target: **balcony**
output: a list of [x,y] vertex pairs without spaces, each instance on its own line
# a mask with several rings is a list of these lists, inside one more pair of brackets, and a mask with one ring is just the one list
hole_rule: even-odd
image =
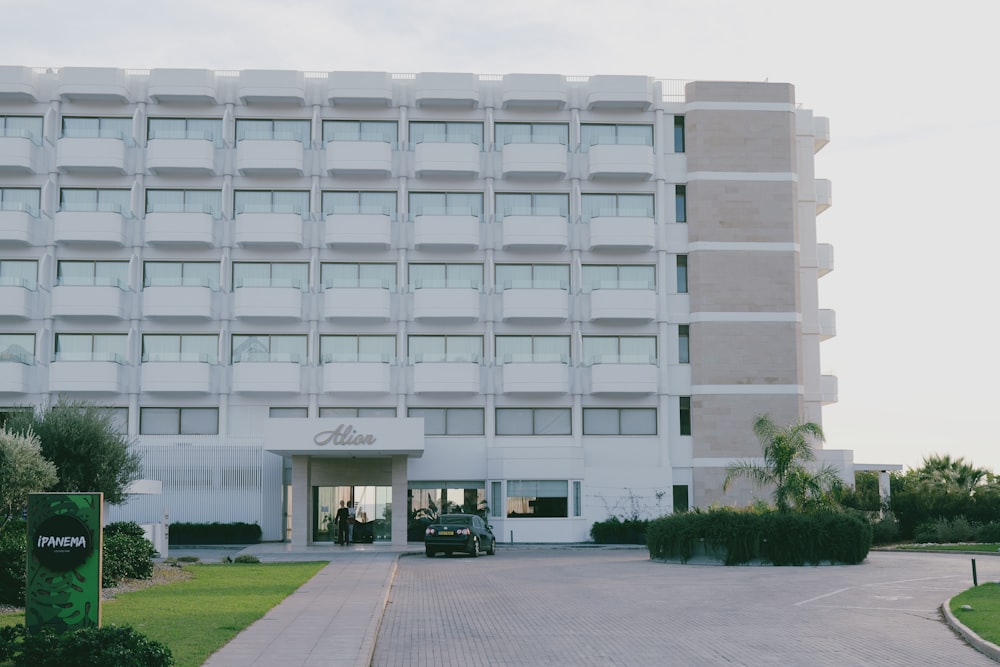
[[481,150],[479,145],[471,143],[425,142],[415,145],[414,150],[415,173],[418,177],[437,176],[464,177],[472,178],[479,175]]
[[237,142],[236,169],[242,175],[302,175],[304,167],[304,147],[301,142],[293,140],[246,139]]
[[126,74],[124,70],[112,68],[64,67],[59,70],[59,82],[57,86],[57,93],[62,100],[126,104],[130,101]]
[[323,391],[327,393],[370,393],[385,394],[390,393],[392,388],[390,364],[375,362],[331,362],[323,365]]
[[374,106],[387,107],[391,105],[392,99],[392,82],[391,75],[385,72],[345,71],[329,72],[328,79],[328,93],[327,98],[333,106]]
[[286,70],[244,70],[239,73],[237,85],[237,94],[241,102],[246,105],[257,104],[288,104],[302,106],[305,102],[305,78],[302,72]]
[[0,66],[0,101],[7,102],[38,102],[38,92],[32,68],[20,66]]
[[11,284],[7,282],[0,282],[0,304],[4,304],[0,310],[0,319],[5,318],[30,319],[34,316],[34,306],[37,296],[37,291],[22,284]]
[[586,102],[588,110],[602,109],[644,111],[649,110],[652,106],[654,101],[653,80],[643,76],[598,75],[589,77],[588,83],[589,89]]
[[215,310],[213,306],[213,290],[206,286],[196,286],[157,285],[144,287],[142,294],[142,309],[143,317],[152,319],[163,318],[186,318],[211,319]]
[[215,143],[209,140],[199,139],[153,139],[148,142],[146,161],[148,170],[155,174],[174,174],[215,175]]
[[35,146],[31,138],[23,136],[0,136],[0,171],[8,173],[35,173],[33,158]]
[[502,221],[502,236],[501,243],[503,248],[565,249],[568,245],[569,227],[567,218],[557,215],[505,215]]
[[34,372],[35,366],[14,361],[11,361],[0,358],[0,394],[21,394],[30,392],[30,382],[31,376]]
[[327,288],[324,292],[324,318],[329,319],[367,319],[381,321],[389,321],[391,317],[391,293],[389,289],[373,287],[369,288],[360,287],[358,288]]
[[599,289],[590,292],[590,320],[594,321],[605,320],[631,320],[650,321],[656,319],[657,309],[656,294],[655,290],[643,289]]
[[0,244],[15,244],[30,245],[35,242],[36,231],[39,227],[40,219],[36,217],[26,210],[0,210]]
[[832,204],[832,182],[828,179],[820,179],[815,179],[816,201],[816,213],[817,215],[828,209]]
[[51,305],[52,315],[56,317],[89,317],[125,319],[127,314],[128,292],[118,286],[100,285],[57,285],[52,288]]
[[819,333],[821,341],[827,340],[836,336],[836,312],[832,309],[820,309],[818,322],[819,326]]
[[332,175],[342,175],[389,176],[392,172],[392,145],[386,142],[376,141],[331,141],[326,144],[326,171]]
[[544,178],[559,179],[565,177],[567,173],[568,157],[567,147],[560,143],[510,143],[503,146],[502,153],[502,173],[504,178]]
[[233,234],[235,243],[240,246],[267,245],[281,245],[301,247],[303,243],[303,220],[302,215],[295,213],[241,213],[237,215]]
[[415,247],[448,247],[457,249],[478,248],[481,242],[480,235],[480,224],[478,216],[472,215],[417,215],[414,222],[413,239]]
[[822,405],[828,405],[833,404],[838,402],[838,378],[834,375],[821,375],[821,383]]
[[655,245],[655,228],[654,219],[650,217],[612,216],[600,216],[589,219],[589,242],[588,249],[593,250],[610,250],[614,249],[632,251],[646,251],[652,249]]
[[817,245],[817,260],[819,271],[820,278],[834,270],[834,246],[831,244],[822,243]]
[[569,392],[569,368],[568,364],[556,362],[548,363],[520,363],[515,362],[503,364],[502,369],[503,393],[527,393],[531,394],[544,393],[564,394]]
[[478,320],[480,316],[480,289],[466,288],[430,288],[424,287],[413,290],[413,313],[415,319],[435,319]]
[[217,104],[217,85],[214,71],[203,69],[154,69],[150,71],[147,86],[148,95],[155,103],[207,104]]
[[504,76],[501,88],[501,103],[503,109],[548,109],[557,110],[565,108],[568,101],[568,91],[565,79],[561,75],[538,74],[508,74]]
[[589,147],[589,177],[593,179],[648,180],[653,176],[655,168],[653,147],[645,145],[597,144]]
[[304,299],[302,290],[296,287],[235,287],[234,292],[234,317],[239,318],[302,319],[303,303]]
[[555,288],[509,288],[502,291],[502,320],[519,320],[524,319],[565,321],[569,315],[569,300],[568,293],[565,289]]
[[212,364],[198,361],[151,361],[141,364],[141,387],[143,392],[160,393],[172,393],[176,392],[205,394],[212,392]]
[[829,143],[830,137],[830,127],[829,118],[820,116],[816,116],[814,120],[815,137],[814,142],[814,152],[818,152]]
[[463,393],[476,394],[480,392],[480,365],[476,363],[448,362],[421,362],[413,365],[414,393]]
[[415,102],[418,107],[424,107],[477,108],[479,104],[479,83],[478,78],[475,74],[465,73],[418,73],[415,79]]
[[143,225],[146,244],[155,245],[215,246],[215,220],[210,213],[170,212],[154,212],[147,214]]
[[328,214],[325,218],[325,243],[329,246],[367,246],[381,248],[389,248],[391,244],[391,219],[390,215],[356,213],[358,214]]
[[53,361],[49,367],[49,382],[48,391],[53,392],[119,393],[123,390],[122,374],[123,366],[115,361]]
[[65,137],[57,140],[56,167],[63,172],[126,174],[125,150],[126,146],[125,141],[119,138],[97,137]]
[[299,363],[274,361],[275,362],[241,362],[233,364],[232,369],[233,391],[239,393],[301,393],[301,382],[302,371]]
[[126,218],[122,213],[113,211],[60,211],[55,214],[54,235],[54,241],[58,244],[101,244],[121,247],[127,245],[128,241]]
[[617,394],[652,394],[658,391],[658,366],[649,364],[606,363],[590,366],[591,384],[590,392],[594,394],[612,393]]

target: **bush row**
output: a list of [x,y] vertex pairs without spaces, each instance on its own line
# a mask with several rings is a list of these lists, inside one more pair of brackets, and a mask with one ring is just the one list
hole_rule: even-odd
[[169,545],[186,545],[255,544],[260,542],[262,537],[260,525],[240,522],[226,523],[191,523],[180,522],[169,525]]
[[962,517],[972,525],[985,525],[996,521],[1000,514],[1000,485],[978,487],[973,494],[921,488],[893,488],[890,498],[891,510],[900,523],[900,538],[905,539],[916,539],[917,529],[923,525],[943,519],[955,519]]
[[0,627],[0,663],[9,663],[16,667],[90,667],[97,664],[103,667],[169,667],[175,664],[169,647],[159,642],[150,639],[128,626],[112,626],[86,628],[62,634],[55,634],[50,628],[34,634],[28,634],[22,626]]
[[994,522],[983,524],[970,522],[963,515],[952,518],[942,518],[924,523],[917,527],[915,531],[914,540],[919,543],[956,543],[963,542],[1000,543],[1000,523]]
[[604,521],[594,523],[589,534],[596,544],[646,544],[646,535],[650,520],[627,519],[623,521],[617,517],[611,517]]
[[820,511],[813,513],[781,512],[770,510],[740,510],[722,508],[703,511],[698,510],[662,517],[651,522],[647,534],[647,545],[652,559],[679,559],[682,563],[701,553],[730,565],[760,562],[782,565],[818,564],[825,562],[851,564],[861,563],[866,557],[872,543],[872,527],[866,517],[853,512]]

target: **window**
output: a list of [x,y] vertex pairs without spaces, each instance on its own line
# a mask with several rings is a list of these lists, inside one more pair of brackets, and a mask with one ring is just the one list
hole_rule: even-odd
[[213,218],[220,218],[222,214],[221,197],[221,190],[157,190],[146,190],[146,213],[158,213],[162,212],[175,213],[204,213],[211,214]]
[[688,511],[690,506],[689,501],[689,487],[686,485],[673,485],[672,489],[673,499],[673,512],[684,512]]
[[319,412],[319,418],[395,418],[396,414],[396,408],[392,407],[384,408],[367,408],[345,407],[320,407]]
[[679,425],[680,435],[692,435],[692,413],[691,398],[683,396],[679,398]]
[[657,417],[655,408],[583,408],[583,435],[657,435],[656,421]]
[[601,144],[634,145],[640,145],[653,146],[653,125],[586,124],[581,124],[581,143],[580,148],[582,152],[587,152],[590,146]]
[[35,338],[34,334],[9,334],[0,333],[0,362],[16,362],[29,365],[34,364],[35,350]]
[[392,364],[395,360],[396,340],[395,335],[325,335],[320,337],[320,347],[321,363],[356,362],[368,362]]
[[496,123],[495,128],[495,145],[499,150],[505,145],[511,143],[528,144],[539,143],[568,145],[569,129],[568,124],[542,123]]
[[0,286],[15,286],[22,287],[32,290],[36,289],[37,283],[37,260],[0,260]]
[[55,350],[54,361],[110,361],[122,364],[126,363],[127,357],[127,334],[72,334],[60,333],[55,335]]
[[582,516],[582,485],[581,481],[573,481],[573,516],[578,517]]
[[234,194],[234,205],[236,214],[251,213],[290,213],[304,215],[308,215],[310,211],[309,191],[257,191],[237,190]]
[[564,480],[508,480],[507,485],[507,518],[564,518],[568,516],[568,482]]
[[410,122],[410,144],[414,145],[422,143],[468,143],[475,144],[481,147],[483,143],[483,124],[476,122],[415,122]]
[[382,142],[391,144],[395,147],[397,143],[397,123],[393,121],[361,121],[339,120],[324,120],[322,127],[324,145],[332,141],[353,141]]
[[687,222],[686,197],[686,185],[675,185],[675,218],[676,222]]
[[43,127],[43,118],[40,116],[4,116],[0,115],[0,136],[5,137],[16,137],[27,138],[37,145],[41,145],[42,141]]
[[688,293],[688,255],[678,255],[676,258],[676,269],[677,293]]
[[57,264],[57,285],[112,286],[127,290],[128,286],[129,261],[76,261],[60,260]]
[[496,350],[496,365],[502,365],[508,363],[561,363],[568,364],[570,360],[570,336],[496,336],[495,342]]
[[409,193],[409,215],[411,220],[418,216],[425,215],[440,215],[473,216],[481,219],[483,210],[483,193]]
[[149,118],[147,128],[147,140],[166,139],[194,139],[211,141],[218,147],[222,147],[223,139],[223,127],[221,119],[203,118]]
[[484,408],[408,408],[408,417],[423,418],[425,435],[484,435]]
[[88,189],[64,188],[60,191],[60,209],[64,211],[85,212],[117,212],[131,217],[131,192],[127,189]]
[[496,194],[495,205],[495,218],[498,223],[506,216],[557,216],[568,220],[569,212],[569,194],[507,193]]
[[308,418],[308,407],[269,407],[269,419],[295,418]]
[[409,282],[411,290],[426,288],[472,289],[481,290],[483,282],[483,266],[479,264],[409,264]]
[[144,263],[144,274],[143,283],[144,287],[161,286],[194,286],[209,287],[214,290],[219,288],[219,282],[220,264],[213,262],[170,262],[148,261]]
[[689,325],[678,325],[678,353],[679,363],[685,364],[690,362],[690,348]]
[[98,118],[92,117],[62,117],[62,138],[109,138],[132,142],[132,117],[122,117]]
[[0,211],[18,211],[25,212],[34,217],[38,217],[40,210],[40,189],[32,188],[0,188]]
[[322,192],[322,211],[324,216],[349,214],[350,215],[386,215],[395,221],[397,212],[397,194],[393,192],[370,191],[342,192]]
[[276,362],[305,364],[307,360],[307,335],[258,335],[232,334],[232,363],[251,362]]
[[583,222],[587,222],[594,217],[643,217],[650,218],[654,217],[654,195],[650,194],[583,194],[581,200],[582,207],[581,218]]
[[570,274],[568,265],[497,264],[495,269],[496,291],[500,292],[507,289],[569,289]]
[[311,120],[306,120],[236,119],[236,141],[251,140],[273,140],[296,141],[308,145],[311,140]]
[[656,343],[656,336],[583,336],[583,343],[584,365],[589,365],[609,363],[614,364],[649,364],[653,365],[657,364]]
[[571,435],[571,408],[496,408],[496,435],[526,436],[557,435]]
[[219,433],[219,417],[217,408],[154,408],[140,408],[140,418],[139,433],[145,435],[214,435]]
[[461,363],[480,363],[483,355],[483,336],[442,336],[410,335],[408,341],[410,363],[428,363],[432,362]]
[[380,288],[395,291],[396,287],[396,264],[324,263],[321,267],[321,279],[324,289],[337,288]]
[[586,293],[600,289],[618,289],[656,290],[655,273],[655,266],[651,265],[582,265],[582,292]]
[[142,338],[142,362],[195,362],[216,364],[218,360],[218,335],[204,334],[144,334]]
[[233,285],[234,289],[246,287],[291,287],[306,291],[309,287],[309,264],[303,263],[234,262],[232,267],[233,273]]
[[685,152],[685,120],[684,116],[674,116],[674,152],[679,153]]

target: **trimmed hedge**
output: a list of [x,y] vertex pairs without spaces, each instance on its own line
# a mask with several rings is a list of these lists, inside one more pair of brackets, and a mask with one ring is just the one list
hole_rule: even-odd
[[261,542],[262,532],[259,525],[239,522],[227,523],[189,523],[180,522],[169,525],[169,545],[217,545],[240,544],[255,544]]
[[103,667],[170,667],[175,664],[170,648],[157,641],[150,639],[128,626],[107,626],[100,628],[92,627],[61,634],[54,633],[49,627],[31,635],[19,627],[0,636],[0,659],[12,659],[14,667],[90,667],[96,665]]
[[116,586],[123,578],[148,579],[152,577],[153,569],[153,558],[157,552],[151,543],[145,539],[142,527],[133,522],[116,522],[104,527],[103,551],[102,586],[106,588]]
[[7,524],[0,533],[0,604],[23,607],[25,603],[26,587],[27,539],[26,522],[17,520]]
[[675,514],[652,521],[647,532],[647,546],[652,559],[679,559],[682,563],[701,553],[729,565],[761,562],[776,565],[797,565],[831,563],[858,564],[866,558],[872,542],[872,529],[868,520],[855,513],[824,511],[810,513],[740,510],[721,508],[703,512],[699,510]]
[[595,522],[592,526],[590,534],[595,543],[600,544],[646,544],[646,535],[650,520],[627,519],[623,521],[617,517],[613,516],[602,522]]

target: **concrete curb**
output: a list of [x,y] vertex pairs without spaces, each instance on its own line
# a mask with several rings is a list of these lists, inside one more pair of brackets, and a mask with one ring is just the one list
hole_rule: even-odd
[[962,623],[953,615],[950,609],[950,605],[953,598],[950,598],[941,605],[941,611],[946,621],[951,628],[965,639],[968,644],[994,661],[1000,662],[1000,647],[984,639]]
[[362,654],[366,656],[366,661],[362,667],[366,667],[373,664],[376,642],[390,597],[397,571],[400,557],[408,555],[416,555],[411,552],[406,552],[398,555],[393,560],[392,566],[385,579],[384,591],[378,612],[371,620],[362,641]]

